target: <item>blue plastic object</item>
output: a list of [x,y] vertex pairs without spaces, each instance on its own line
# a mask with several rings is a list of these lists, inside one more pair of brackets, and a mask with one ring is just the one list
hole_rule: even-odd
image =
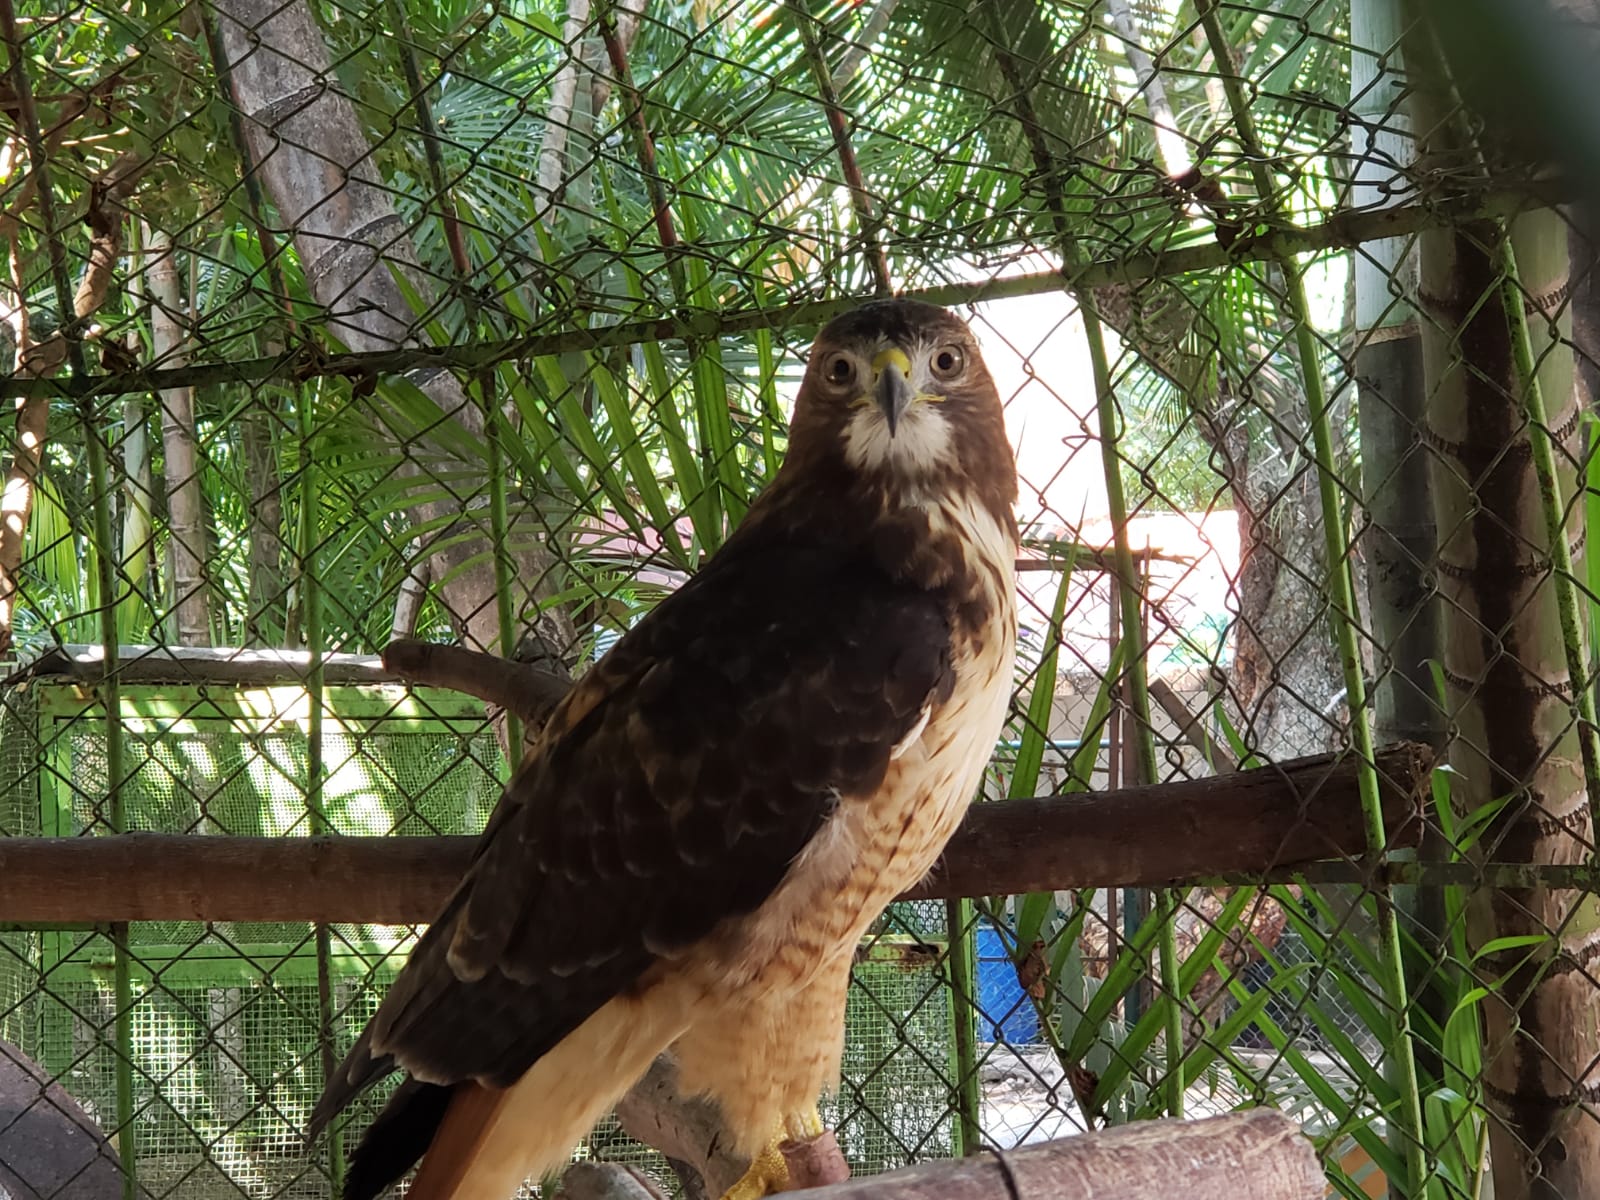
[[976,964],[979,1017],[978,1037],[982,1040],[1002,1041],[1011,1044],[1037,1044],[1041,1041],[1037,1012],[1032,1002],[1022,989],[1013,963],[997,930],[988,920],[979,922],[976,932]]

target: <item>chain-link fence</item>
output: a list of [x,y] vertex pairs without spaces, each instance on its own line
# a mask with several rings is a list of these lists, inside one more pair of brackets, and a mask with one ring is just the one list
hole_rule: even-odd
[[[1021,476],[1016,697],[982,799],[1109,793],[1078,873],[1018,895],[1003,880],[895,904],[857,953],[841,1086],[824,1113],[858,1174],[1139,1119],[1276,1105],[1304,1124],[1339,1196],[1586,1197],[1600,1192],[1600,983],[1590,974],[1600,910],[1592,811],[1600,796],[1594,723],[1600,563],[1583,549],[1595,498],[1596,254],[1581,189],[1594,175],[1591,87],[1600,20],[1581,3],[1415,5],[1397,0],[810,0],[806,3],[396,0],[0,1],[7,70],[0,96],[0,388],[10,400],[0,515],[0,957],[0,1198],[327,1197],[345,1174],[346,1132],[307,1146],[309,1107],[414,945],[419,920],[395,866],[357,909],[309,864],[241,877],[229,907],[137,838],[122,860],[49,858],[60,842],[137,832],[312,845],[477,834],[490,814],[521,729],[464,680],[378,661],[391,640],[455,643],[512,658],[561,688],[715,552],[781,462],[805,351],[820,324],[871,296],[903,292],[951,306],[971,323],[1001,394]],[[668,1160],[611,1118],[577,1151],[680,1185]],[[299,901],[367,921],[291,920]],[[350,1134],[378,1111],[382,1088],[359,1103]]]

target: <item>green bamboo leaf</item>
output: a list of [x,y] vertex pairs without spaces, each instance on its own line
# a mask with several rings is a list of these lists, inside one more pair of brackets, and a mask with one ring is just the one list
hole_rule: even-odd
[[[1211,1030],[1208,1036],[1197,1041],[1184,1057],[1182,1067],[1186,1088],[1196,1082],[1217,1062],[1225,1057],[1224,1048],[1234,1046],[1245,1032],[1253,1025],[1275,997],[1270,989],[1259,989],[1238,1005],[1224,1021]],[[1224,965],[1219,963],[1219,968],[1226,969]]]
[[1471,956],[1472,962],[1513,949],[1548,946],[1553,940],[1552,935],[1544,933],[1523,935],[1511,935],[1494,938],[1477,949]]
[[1101,1026],[1111,1018],[1129,987],[1142,978],[1147,969],[1152,949],[1159,938],[1162,922],[1153,914],[1143,921],[1124,945],[1123,951],[1110,966],[1103,981],[1085,1006],[1078,1024],[1064,1050],[1068,1062],[1083,1059],[1098,1036]]
[[646,454],[624,390],[597,354],[591,361],[591,375],[609,422],[621,445],[622,462],[664,544],[679,565],[689,569],[693,564],[679,537],[670,508],[656,478],[655,470]]
[[[1270,1017],[1268,1009],[1264,1009],[1256,1016],[1255,1027],[1263,1032],[1269,1043],[1323,1108],[1334,1117],[1339,1132],[1353,1138],[1388,1178],[1400,1178],[1405,1165],[1360,1105],[1359,1095],[1354,1101],[1340,1093],[1323,1069],[1312,1063],[1299,1048],[1295,1040]],[[1249,1002],[1250,994],[1237,983],[1230,987],[1240,1004]],[[1375,1099],[1382,1092],[1369,1092]]]
[[[719,506],[727,512],[729,523],[735,526],[749,506],[748,486],[739,463],[728,397],[728,375],[719,338],[709,338],[690,348],[693,355],[691,378],[702,456],[707,459],[706,478],[718,484],[715,494]],[[698,255],[687,256],[685,267],[690,302],[713,310],[717,305],[704,260]]]
[[[1018,764],[1008,791],[1012,798],[1035,794],[1051,720],[1062,625],[1072,569],[1069,563],[1052,607],[1051,625],[1030,702],[1018,754]],[[1086,790],[1098,750],[1100,730],[1109,716],[1112,703],[1111,691],[1122,657],[1121,645],[1112,653],[1112,665],[1101,681],[1088,712],[1079,749],[1073,754],[1061,794],[1071,794]],[[1054,893],[1035,893],[1022,898],[1016,909],[1016,955],[1027,956],[1054,908]]]
[[764,477],[768,482],[775,477],[779,469],[778,440],[784,425],[778,402],[777,387],[778,364],[771,330],[760,327],[753,335],[756,350],[759,376],[758,389],[758,408],[762,433],[761,444]]
[[[1124,1086],[1134,1066],[1164,1031],[1175,998],[1161,992],[1124,1038],[1120,1053],[1100,1076],[1095,1095],[1102,1106]],[[1244,910],[1255,901],[1255,894],[1247,889],[1239,889],[1231,896],[1194,949],[1181,965],[1179,975],[1180,992],[1186,995],[1215,962],[1227,977],[1232,973],[1216,958],[1226,940],[1237,927]]]
[[542,394],[523,372],[510,370],[508,366],[502,366],[500,375],[502,385],[520,416],[524,433],[534,441],[541,461],[551,469],[575,499],[589,497],[591,486],[573,462],[560,426],[549,418],[551,409],[547,396],[553,394],[558,395],[569,386],[558,365],[551,359],[541,356],[533,360],[535,374],[543,385]]
[[1063,626],[1076,557],[1075,548],[1065,561],[1052,605],[1044,642],[1029,698],[1008,794],[1011,799],[1031,797],[1037,794],[1044,758],[1049,745]]

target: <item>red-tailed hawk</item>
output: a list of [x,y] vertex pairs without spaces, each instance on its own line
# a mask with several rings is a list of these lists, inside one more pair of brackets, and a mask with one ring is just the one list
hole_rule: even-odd
[[683,1089],[713,1096],[752,1166],[728,1200],[755,1200],[785,1183],[779,1141],[819,1134],[818,1096],[837,1079],[853,949],[889,900],[927,873],[962,817],[995,745],[1010,694],[1015,636],[1016,475],[998,396],[968,327],[944,310],[914,301],[870,302],[820,332],[795,407],[786,462],[723,548],[685,585],[655,608],[573,687],[516,773],[488,824],[469,871],[330,1082],[312,1117],[315,1132],[362,1090],[395,1070],[408,1075],[351,1156],[346,1197],[369,1200],[421,1158],[412,1200],[503,1200],[526,1178],[554,1169],[661,1052],[672,1050]]

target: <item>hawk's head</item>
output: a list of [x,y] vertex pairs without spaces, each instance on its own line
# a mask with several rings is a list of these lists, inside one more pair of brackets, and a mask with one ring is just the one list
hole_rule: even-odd
[[848,481],[890,501],[925,502],[926,498],[967,490],[1007,522],[1017,495],[1014,458],[1005,431],[1000,399],[969,327],[952,313],[930,304],[908,300],[871,302],[827,324],[816,339],[797,401],[791,431],[790,460],[843,472]]

